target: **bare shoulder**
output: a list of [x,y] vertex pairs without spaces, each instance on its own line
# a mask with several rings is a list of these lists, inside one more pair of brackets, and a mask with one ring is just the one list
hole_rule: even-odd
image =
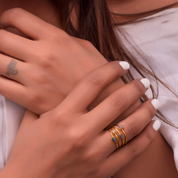
[[173,153],[172,150],[162,136],[158,133],[155,139],[145,151],[145,152],[131,162],[117,173],[114,177],[115,178],[119,177],[126,178],[151,178],[166,178],[170,177],[172,178],[176,178],[178,177],[178,173],[176,169],[173,157]]

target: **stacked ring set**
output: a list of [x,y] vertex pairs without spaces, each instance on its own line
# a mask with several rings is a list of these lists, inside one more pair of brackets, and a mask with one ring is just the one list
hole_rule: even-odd
[[111,133],[112,140],[115,144],[117,149],[126,144],[127,143],[127,139],[126,134],[124,130],[124,127],[121,125],[116,125],[110,129],[109,128],[110,135]]

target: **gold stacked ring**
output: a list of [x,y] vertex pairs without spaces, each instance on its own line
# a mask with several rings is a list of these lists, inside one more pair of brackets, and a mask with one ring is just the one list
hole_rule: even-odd
[[[127,138],[126,134],[122,125],[116,125],[116,126],[113,126],[111,129],[109,129],[110,134],[112,138],[112,140],[116,145],[116,147],[117,149],[122,146],[126,144],[127,142]],[[117,126],[118,128],[118,130],[116,127]]]
[[117,140],[118,145],[119,143],[119,147],[121,147],[122,146],[120,142],[119,138],[115,129],[114,127],[112,130],[112,132],[116,138]]
[[112,140],[116,145],[117,150],[119,148],[118,144],[117,139],[112,131],[112,129],[109,129],[110,135],[111,133]]
[[125,145],[127,142],[127,138],[126,134],[124,130],[124,127],[121,125],[117,125],[119,124],[115,125],[118,126],[119,130],[122,131],[123,135],[124,133],[125,141]]
[[115,129],[117,133],[118,133],[120,138],[122,141],[122,145],[124,145],[125,144],[123,134],[121,133],[120,132],[116,127]]

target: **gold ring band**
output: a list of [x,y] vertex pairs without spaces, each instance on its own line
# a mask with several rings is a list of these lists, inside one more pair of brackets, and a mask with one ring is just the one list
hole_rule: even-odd
[[114,126],[107,131],[109,131],[112,138],[112,140],[115,144],[117,149],[122,146],[126,144],[127,142],[127,138],[126,134],[124,130],[124,127],[122,125],[118,125],[118,124]]
[[118,133],[120,138],[121,138],[123,146],[125,144],[124,139],[122,133],[121,134],[117,128],[115,128],[116,132]]
[[112,132],[116,138],[119,145],[120,148],[121,146],[121,144],[116,131],[115,128],[116,127],[113,127],[114,131],[112,129]]
[[117,125],[119,124],[115,125],[119,127],[118,128],[121,132],[122,130],[123,135],[124,133],[125,139],[125,145],[127,142],[127,138],[126,134],[124,130],[124,127],[121,125]]
[[112,138],[112,140],[115,144],[117,149],[119,148],[117,141],[117,139],[112,132],[112,131],[113,130],[109,129],[110,134]]

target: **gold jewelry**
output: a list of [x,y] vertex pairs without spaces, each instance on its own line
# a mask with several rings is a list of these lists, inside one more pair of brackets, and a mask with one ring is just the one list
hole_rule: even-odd
[[110,134],[112,138],[112,141],[115,143],[117,150],[119,146],[118,147],[117,139],[114,135],[111,129],[109,129]]
[[[110,128],[112,129],[112,132],[116,138],[118,142],[120,148],[121,146],[121,144],[116,131],[115,128],[115,127]],[[114,132],[113,130],[114,128]]]
[[119,127],[118,128],[121,132],[122,130],[123,135],[124,133],[125,141],[125,145],[127,142],[127,138],[126,134],[124,130],[124,127],[121,125],[117,125],[119,124],[115,125]]
[[[122,146],[126,144],[127,142],[127,138],[126,134],[124,130],[124,127],[122,125],[118,125],[118,124],[114,126],[110,129],[109,130],[110,134],[112,138],[112,140],[116,145],[116,147],[117,149]],[[118,129],[116,127],[117,125]]]
[[116,131],[119,135],[119,137],[120,137],[122,141],[122,145],[126,144],[124,142],[124,138],[122,133],[120,133],[120,131],[118,129],[114,127]]

